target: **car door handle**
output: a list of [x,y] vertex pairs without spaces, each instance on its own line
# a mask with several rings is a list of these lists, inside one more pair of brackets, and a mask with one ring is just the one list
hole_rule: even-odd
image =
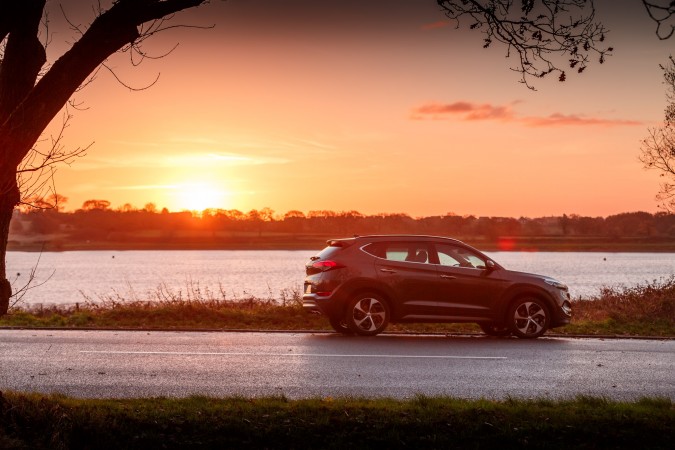
[[381,272],[388,273],[396,273],[396,271],[391,269],[386,269],[382,268],[384,269],[380,269]]
[[452,280],[457,278],[456,276],[448,275],[440,275],[441,278]]

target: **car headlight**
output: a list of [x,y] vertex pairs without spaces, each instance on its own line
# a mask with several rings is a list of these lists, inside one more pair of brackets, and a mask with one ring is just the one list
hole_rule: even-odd
[[551,278],[545,278],[544,281],[548,284],[562,290],[567,290],[568,288],[565,284],[561,282]]

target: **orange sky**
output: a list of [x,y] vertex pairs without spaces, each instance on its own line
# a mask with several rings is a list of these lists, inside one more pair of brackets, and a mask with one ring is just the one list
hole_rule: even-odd
[[[357,210],[363,213],[404,212],[414,216],[453,213],[498,216],[533,216],[575,214],[598,216],[637,210],[656,212],[657,173],[644,171],[638,159],[640,140],[662,119],[665,99],[659,63],[665,63],[675,41],[659,42],[639,0],[597,1],[598,17],[611,31],[608,37],[615,50],[605,65],[593,64],[582,76],[570,76],[564,84],[551,79],[536,83],[536,93],[521,85],[502,46],[483,51],[480,34],[451,26],[429,26],[445,19],[433,0],[319,2],[307,0],[229,0],[176,16],[174,23],[216,25],[212,30],[178,29],[158,36],[145,47],[150,53],[161,54],[180,42],[175,52],[160,60],[148,60],[133,68],[124,55],[109,61],[126,84],[143,87],[160,75],[158,82],[148,90],[131,92],[105,71],[74,97],[86,110],[77,112],[67,131],[66,146],[77,147],[94,143],[87,156],[57,171],[57,191],[69,199],[65,209],[76,209],[87,199],[108,199],[114,207],[127,203],[140,207],[149,202],[171,210],[216,208],[248,210],[269,207],[281,213],[291,210]],[[53,37],[49,50],[52,57],[63,49],[61,42],[75,39],[65,27],[55,2],[50,2]],[[71,20],[87,23],[91,10],[84,2],[71,0],[62,3]]]

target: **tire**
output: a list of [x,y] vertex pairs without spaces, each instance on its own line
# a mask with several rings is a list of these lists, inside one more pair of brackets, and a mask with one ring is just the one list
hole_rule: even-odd
[[491,323],[480,323],[479,325],[482,330],[486,335],[498,337],[510,336],[512,333],[511,329],[508,326]]
[[359,335],[366,336],[373,336],[378,334],[384,330],[389,322],[391,313],[388,305],[382,297],[373,293],[363,293],[356,296],[349,302],[345,319],[347,325],[351,331]]
[[329,317],[329,322],[332,328],[338,333],[345,335],[353,335],[354,333],[349,327],[346,322],[344,318],[335,319]]
[[514,302],[509,309],[507,322],[513,334],[520,338],[531,339],[536,338],[544,334],[548,329],[550,322],[550,314],[547,306],[543,301],[535,297],[523,297]]

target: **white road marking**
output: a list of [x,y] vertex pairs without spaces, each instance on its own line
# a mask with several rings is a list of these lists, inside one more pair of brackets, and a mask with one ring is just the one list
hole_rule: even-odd
[[305,353],[263,353],[241,352],[173,352],[151,351],[80,351],[80,353],[87,354],[129,355],[163,355],[172,356],[176,355],[187,356],[252,356],[261,357],[265,356],[286,357],[302,357],[343,358],[388,358],[393,359],[398,358],[421,359],[464,359],[487,360],[504,360],[508,357],[472,356],[432,355],[391,355],[369,354],[327,354]]

